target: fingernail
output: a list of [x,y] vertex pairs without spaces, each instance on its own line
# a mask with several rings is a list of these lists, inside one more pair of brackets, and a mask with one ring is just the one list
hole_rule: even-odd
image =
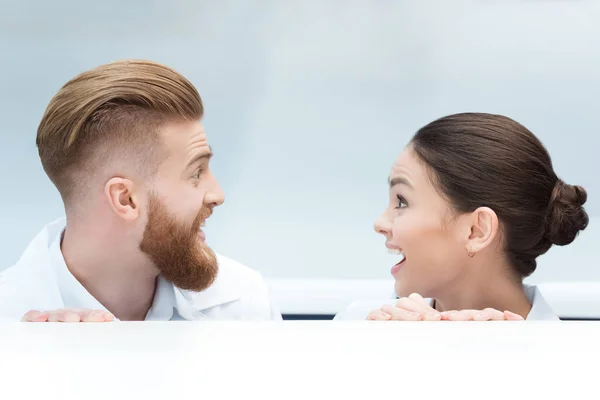
[[80,322],[81,320],[80,316],[76,314],[72,313],[66,313],[64,317],[64,322]]
[[441,314],[439,313],[433,312],[429,312],[426,314],[426,318],[429,319],[436,319],[441,318]]
[[524,320],[524,319],[521,315],[508,311],[506,311],[504,312],[511,316],[517,320]]

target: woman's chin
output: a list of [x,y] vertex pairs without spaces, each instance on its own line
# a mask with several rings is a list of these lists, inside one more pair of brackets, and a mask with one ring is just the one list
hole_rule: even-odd
[[406,282],[402,283],[398,281],[396,281],[395,286],[395,292],[398,297],[406,297],[413,293],[415,293],[410,291],[409,292],[409,287],[407,287]]

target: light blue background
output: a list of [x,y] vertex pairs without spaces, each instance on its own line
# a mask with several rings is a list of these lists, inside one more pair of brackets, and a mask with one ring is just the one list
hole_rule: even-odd
[[72,76],[96,65],[124,58],[146,58],[169,64],[194,81],[206,104],[205,126],[216,155],[213,167],[227,194],[226,204],[208,221],[208,242],[217,250],[259,270],[271,278],[386,278],[397,257],[387,256],[382,239],[372,231],[372,223],[387,203],[386,177],[394,158],[418,128],[441,115],[465,111],[480,111],[507,114],[530,128],[549,148],[559,175],[567,182],[583,185],[589,192],[588,211],[593,218],[589,229],[571,246],[553,250],[541,260],[533,281],[600,279],[600,270],[594,250],[600,242],[600,161],[597,155],[600,139],[600,2],[588,1],[206,1],[17,1],[0,0],[0,169],[2,176],[0,203],[0,267],[14,263],[36,232],[63,212],[60,199],[41,168],[35,146],[36,127],[51,96]]

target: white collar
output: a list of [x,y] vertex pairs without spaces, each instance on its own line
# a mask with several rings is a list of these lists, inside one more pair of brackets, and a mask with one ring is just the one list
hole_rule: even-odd
[[238,300],[242,295],[245,283],[238,275],[237,267],[232,260],[219,254],[216,254],[219,267],[218,275],[212,285],[208,288],[200,292],[194,292],[174,287],[175,296],[177,304],[177,310],[183,319],[197,319],[204,316],[201,311]]
[[523,284],[527,296],[532,305],[532,307],[526,319],[527,321],[554,320],[560,320],[559,318],[552,309],[546,301],[540,291],[538,287],[534,285],[527,285]]
[[55,277],[58,288],[64,304],[64,308],[91,309],[108,311],[101,303],[88,292],[85,288],[72,274],[67,267],[62,253],[60,247],[62,233],[62,229],[51,243],[48,252],[50,266]]

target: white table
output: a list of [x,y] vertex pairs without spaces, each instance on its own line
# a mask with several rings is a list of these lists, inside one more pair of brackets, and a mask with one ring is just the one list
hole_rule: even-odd
[[426,398],[501,399],[600,398],[598,359],[600,355],[600,322],[576,322],[396,323],[287,321],[278,323],[192,322],[81,324],[36,324],[14,323],[0,325],[0,399],[209,399],[301,399],[324,398],[333,400],[353,398],[420,399]]

